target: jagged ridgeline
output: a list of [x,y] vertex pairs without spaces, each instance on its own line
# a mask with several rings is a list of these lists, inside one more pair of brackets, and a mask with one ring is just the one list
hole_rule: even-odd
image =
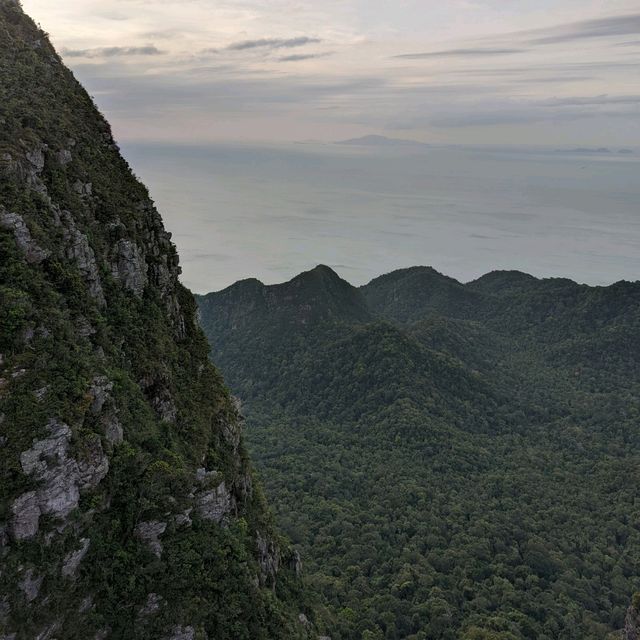
[[213,356],[247,411],[247,440],[265,481],[281,525],[303,552],[308,578],[324,599],[331,621],[334,640],[569,640],[638,639],[640,596],[631,597],[640,586],[640,529],[638,493],[640,470],[640,282],[621,282],[608,287],[589,287],[564,279],[540,280],[520,272],[494,272],[466,285],[424,266],[395,271],[357,289],[322,265],[283,284],[268,286],[251,279],[198,299],[203,327],[210,338]]
[[299,592],[299,557],[274,533],[260,488],[256,485],[242,441],[239,414],[217,371],[208,361],[208,345],[195,320],[196,307],[191,294],[179,283],[178,255],[148,194],[120,155],[108,125],[41,32],[13,0],[0,0],[0,637],[7,639],[230,639],[307,638],[311,633]]

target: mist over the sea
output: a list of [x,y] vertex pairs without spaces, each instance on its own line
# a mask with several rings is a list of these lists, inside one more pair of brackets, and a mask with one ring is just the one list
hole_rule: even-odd
[[608,284],[621,279],[635,280],[640,277],[640,152],[621,154],[615,148],[609,153],[559,152],[554,149],[479,149],[444,147],[364,147],[311,144],[254,147],[249,145],[169,146],[126,144],[123,151],[137,173],[148,186],[180,251],[184,283],[198,293],[218,290],[241,278],[256,277],[267,283],[280,282],[319,263],[330,265],[353,284],[362,284],[384,272],[413,265],[430,265],[465,282],[494,269],[519,269],[537,276],[562,276],[590,284]]

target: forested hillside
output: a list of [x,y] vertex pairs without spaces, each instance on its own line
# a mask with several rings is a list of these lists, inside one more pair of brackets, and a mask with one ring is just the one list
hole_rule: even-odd
[[0,638],[7,640],[161,640],[245,640],[317,637],[300,587],[298,554],[276,533],[244,447],[239,414],[217,370],[208,362],[208,344],[196,322],[195,299],[180,283],[177,253],[147,192],[121,157],[108,125],[50,45],[45,35],[23,12],[16,0],[0,0]]
[[[198,298],[202,325],[210,340],[213,354],[248,417],[248,440],[285,531],[302,549],[310,582],[323,596],[326,618],[334,623],[333,640],[523,640],[600,640],[623,628],[631,596],[640,586],[640,368],[640,283],[620,283],[607,287],[589,287],[561,279],[540,280],[518,272],[493,272],[467,285],[420,266],[385,275],[358,289],[349,285],[326,267],[319,267],[283,285],[265,286],[255,280],[240,282],[223,291]],[[631,609],[626,626],[635,625]]]

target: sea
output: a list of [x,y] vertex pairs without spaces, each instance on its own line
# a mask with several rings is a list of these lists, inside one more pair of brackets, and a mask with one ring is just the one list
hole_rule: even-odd
[[180,252],[184,283],[198,294],[223,289],[239,279],[255,277],[267,284],[282,282],[319,264],[327,264],[354,285],[364,284],[372,278],[398,268],[426,264],[465,283],[493,270],[516,269],[541,277],[565,277],[595,286],[640,279],[640,149],[604,151],[531,147],[476,147],[432,145],[370,146],[311,143],[276,144],[210,144],[198,146],[130,143],[121,146],[125,157],[149,189]]

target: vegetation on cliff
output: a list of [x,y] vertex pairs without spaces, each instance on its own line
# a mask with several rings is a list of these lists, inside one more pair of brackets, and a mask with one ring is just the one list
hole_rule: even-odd
[[41,32],[13,0],[0,1],[0,636],[20,640],[55,637],[59,640],[95,638],[265,639],[309,637],[311,626],[297,619],[305,607],[298,578],[299,558],[275,532],[260,487],[254,478],[242,440],[239,414],[216,369],[208,362],[208,345],[195,320],[196,308],[192,295],[179,283],[178,256],[148,194],[120,155],[108,125]]

